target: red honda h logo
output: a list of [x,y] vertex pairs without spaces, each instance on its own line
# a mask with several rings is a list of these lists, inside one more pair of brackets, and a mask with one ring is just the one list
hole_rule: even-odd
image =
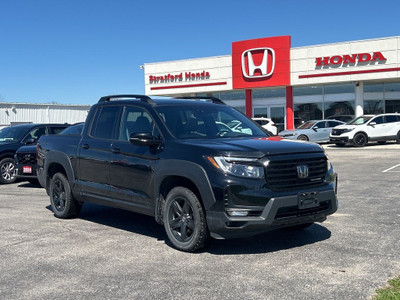
[[[241,58],[242,72],[244,77],[249,78],[263,78],[271,76],[273,74],[275,67],[275,51],[271,48],[254,48],[252,49],[246,50],[242,53]],[[262,55],[262,59],[261,64],[255,65],[253,55],[258,55],[258,56]],[[259,72],[256,73],[257,69]]]

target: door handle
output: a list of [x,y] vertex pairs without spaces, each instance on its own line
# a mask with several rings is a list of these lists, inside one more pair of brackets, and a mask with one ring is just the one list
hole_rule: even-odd
[[120,148],[117,148],[113,147],[112,149],[111,147],[111,152],[115,154],[119,154],[120,152]]
[[83,144],[82,143],[81,148],[85,149],[89,149],[90,148],[89,144]]

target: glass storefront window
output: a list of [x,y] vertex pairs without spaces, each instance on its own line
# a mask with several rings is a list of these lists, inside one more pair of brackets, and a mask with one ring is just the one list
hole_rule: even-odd
[[253,90],[253,95],[252,93],[253,99],[257,99],[272,98],[285,97],[286,95],[285,89],[283,88],[279,89],[269,89],[257,90]]
[[307,103],[303,104],[294,104],[294,109],[295,125],[299,125],[305,121],[322,119],[322,115],[323,105],[322,103]]
[[375,93],[379,92],[383,92],[383,83],[375,84],[369,84],[365,83],[364,86],[364,93],[371,92]]
[[400,100],[386,100],[385,103],[385,112],[388,113],[396,113],[394,112],[400,113]]
[[245,92],[244,90],[242,91],[225,92],[217,93],[220,95],[218,95],[221,100],[238,100],[245,99]]
[[302,87],[294,87],[293,90],[293,94],[294,96],[313,95],[322,95],[322,86],[306,86]]
[[349,84],[342,84],[328,85],[324,85],[324,94],[331,94],[350,93],[354,93],[354,85],[351,83],[347,83]]
[[384,112],[383,101],[379,100],[367,100],[369,101],[364,101],[364,114],[379,114]]
[[268,111],[267,107],[262,107],[264,108],[254,108],[254,117],[258,117],[256,118],[263,117],[267,117],[268,113],[267,111]]
[[400,83],[385,83],[384,88],[386,93],[387,92],[399,92],[400,90]]
[[350,101],[342,102],[336,101],[338,102],[327,102],[325,103],[325,107],[324,118],[332,117],[333,116],[337,116],[341,115],[341,116],[345,115],[354,116],[355,112],[354,109],[355,105],[355,101]]

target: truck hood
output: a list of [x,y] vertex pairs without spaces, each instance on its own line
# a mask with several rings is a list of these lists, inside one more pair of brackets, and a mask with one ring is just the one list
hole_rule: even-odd
[[205,155],[210,149],[223,155],[252,157],[259,158],[268,155],[293,154],[298,153],[323,152],[322,147],[317,144],[303,141],[295,141],[284,139],[278,136],[274,136],[267,138],[252,138],[222,139],[204,140],[187,140],[182,142],[185,144],[197,147],[203,147],[205,150]]

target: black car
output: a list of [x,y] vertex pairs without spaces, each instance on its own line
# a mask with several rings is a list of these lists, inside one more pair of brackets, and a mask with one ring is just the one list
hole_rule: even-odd
[[0,130],[0,183],[13,183],[16,179],[16,172],[14,156],[16,152],[21,146],[28,145],[35,145],[38,139],[43,135],[56,134],[68,127],[68,124],[22,124],[5,127]]
[[[322,222],[337,209],[337,177],[322,148],[318,144],[284,140],[276,136],[270,137],[255,122],[216,98],[202,99],[153,99],[144,95],[119,95],[102,97],[90,110],[81,136],[43,136],[38,143],[38,177],[40,184],[46,188],[54,215],[59,218],[77,217],[84,202],[89,202],[116,207],[153,216],[158,223],[163,224],[169,240],[175,248],[185,251],[194,251],[203,247],[210,236],[214,238],[229,238],[250,236],[270,230],[285,227],[305,228],[316,222]],[[240,122],[240,126],[232,130],[228,124]]]
[[[32,183],[37,183],[37,174],[36,172],[37,168],[36,149],[36,145],[29,145],[25,146],[21,146],[16,152],[14,157],[16,169],[16,175],[18,179],[22,180],[26,180]],[[84,123],[80,122],[82,123],[77,123],[65,128],[58,134],[63,135],[80,135],[82,131]]]

